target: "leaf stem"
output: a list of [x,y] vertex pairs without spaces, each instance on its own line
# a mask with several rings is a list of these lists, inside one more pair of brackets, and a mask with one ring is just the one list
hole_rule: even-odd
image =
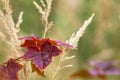
[[[17,61],[23,57],[24,56],[21,56],[15,59],[13,60],[16,61]],[[8,63],[6,62],[4,62],[3,65]]]

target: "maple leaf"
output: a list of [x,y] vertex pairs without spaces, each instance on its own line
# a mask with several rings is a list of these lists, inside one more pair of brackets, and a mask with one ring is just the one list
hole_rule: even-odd
[[81,78],[86,80],[87,79],[97,78],[97,77],[102,79],[103,80],[107,80],[107,79],[106,75],[102,75],[98,74],[99,73],[95,70],[91,69],[90,70],[86,69],[80,69],[79,71],[71,75],[71,78]]
[[0,76],[1,80],[18,80],[17,72],[22,68],[22,65],[18,64],[20,63],[15,62],[15,60],[11,58],[12,59],[9,59],[6,66],[5,65],[1,66],[0,67]]
[[115,66],[116,62],[114,61],[107,61],[109,62],[101,61],[91,61],[90,60],[89,65],[93,67],[94,68],[89,69],[89,73],[94,77],[98,77],[104,79],[102,80],[107,80],[107,76],[110,75],[120,75],[120,68],[118,68]]
[[93,73],[94,71],[95,73],[95,69],[97,73],[103,75],[120,75],[120,68],[118,68],[115,66],[116,62],[114,61],[104,62],[106,61],[102,62],[104,61],[92,61],[88,63],[93,67],[94,67]]
[[97,77],[102,79],[103,80],[107,80],[107,75],[105,74],[100,74],[98,70],[96,69],[89,69],[88,71],[90,75],[94,78]]
[[45,43],[47,41],[53,46],[60,46],[73,49],[76,48],[74,46],[64,42],[57,40],[51,40],[48,38],[40,38],[34,35],[33,35],[30,37],[19,38],[19,40],[25,40],[25,42],[20,46],[23,47],[29,48],[29,47],[37,51],[40,51],[41,49],[41,45]]
[[61,41],[55,40],[50,40],[49,38],[45,38],[45,39],[34,36],[30,36],[32,37],[28,37],[20,38],[20,40],[23,39],[26,41],[20,46],[22,47],[26,47],[27,49],[27,50],[24,55],[23,58],[25,60],[31,60],[32,62],[32,67],[33,65],[35,70],[33,70],[33,72],[36,71],[38,72],[38,70],[41,76],[41,72],[43,72],[46,67],[52,62],[52,58],[61,54],[62,52],[62,51],[59,47],[74,48],[73,46],[68,44]]

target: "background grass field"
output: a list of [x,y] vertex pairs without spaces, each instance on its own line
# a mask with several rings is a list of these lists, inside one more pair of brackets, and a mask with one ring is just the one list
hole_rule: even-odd
[[[80,26],[84,23],[84,21],[90,17],[92,13],[95,13],[94,19],[93,20],[91,24],[90,24],[82,37],[79,42],[78,49],[78,50],[71,51],[70,55],[75,54],[76,56],[76,58],[72,61],[73,63],[73,68],[72,68],[65,70],[68,74],[65,74],[66,80],[67,80],[70,75],[71,74],[77,71],[82,67],[89,67],[87,66],[86,66],[88,61],[93,60],[107,60],[107,61],[111,60],[115,60],[119,61],[120,59],[120,0],[53,0],[52,11],[50,15],[49,20],[54,22],[54,24],[47,34],[47,37],[54,39],[66,41],[70,37],[72,33],[78,30]],[[44,30],[41,20],[41,16],[33,4],[33,0],[11,0],[11,3],[13,11],[13,16],[16,23],[20,11],[23,11],[24,13],[23,18],[23,22],[21,26],[21,32],[19,35],[23,34],[25,35],[29,35],[34,34],[39,36],[40,37],[42,36],[43,28]],[[6,47],[7,46],[1,46],[5,44],[1,42],[0,43],[0,57],[1,61],[0,62],[4,61],[6,55],[1,53],[5,53]],[[110,79],[108,80],[120,80],[120,76],[111,76],[109,77]],[[39,3],[39,0],[35,0],[35,1]],[[61,73],[64,74],[64,71],[62,72]],[[2,28],[1,25],[0,28]],[[44,79],[47,80],[47,78]],[[62,80],[62,79],[63,78],[59,79]]]

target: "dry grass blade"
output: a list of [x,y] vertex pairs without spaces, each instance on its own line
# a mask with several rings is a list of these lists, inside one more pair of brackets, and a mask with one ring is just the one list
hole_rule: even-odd
[[22,18],[23,12],[20,13],[17,24],[15,24],[15,23],[12,16],[12,11],[10,3],[9,5],[10,1],[8,0],[1,0],[1,1],[3,5],[4,13],[1,9],[0,12],[0,20],[2,21],[3,25],[4,28],[6,32],[4,33],[8,33],[3,35],[6,35],[4,36],[9,35],[9,40],[5,40],[5,41],[10,47],[10,51],[11,49],[12,53],[15,53],[13,55],[17,57],[18,55],[19,57],[19,51],[18,53],[19,49],[18,46],[20,45],[20,41],[18,39],[18,35],[17,34],[20,30],[20,25],[22,22]]
[[66,68],[69,68],[73,66],[71,63],[71,65],[69,64],[67,65],[66,65],[58,69],[60,70],[57,71],[60,71]]
[[73,33],[69,40],[66,42],[72,45],[74,45],[74,47],[77,47],[78,42],[80,38],[83,34],[88,26],[91,22],[94,16],[94,12],[91,17],[87,20],[86,20],[82,26],[83,27],[79,27],[81,28],[75,33]]
[[33,3],[37,9],[38,9],[39,13],[43,15],[44,13],[44,12],[41,6],[38,5],[37,2],[33,1]]
[[1,32],[0,33],[0,37],[2,41],[5,41],[6,40],[6,36]]
[[74,54],[73,56],[69,56],[68,58],[67,56],[61,61],[70,60],[76,57]]
[[[16,24],[16,28],[19,29],[22,22],[24,21],[22,20],[23,12],[20,12],[17,23]],[[19,31],[18,30],[18,32],[19,32]]]
[[43,7],[45,8],[46,6],[45,2],[42,0],[39,1],[41,2]]
[[[44,27],[43,38],[45,38],[46,34],[53,24],[51,20],[49,23],[48,19],[51,11],[51,7],[52,3],[53,0],[46,0],[46,2],[45,2],[42,0],[40,0],[40,1],[42,5],[39,5],[37,2],[33,1],[33,3],[37,9],[38,11],[42,16],[42,20]],[[45,5],[45,3],[46,3],[46,4]]]
[[[69,40],[67,42],[75,47],[78,45],[78,42],[80,38],[83,34],[87,27],[91,22],[93,18],[94,14],[92,14],[92,15],[89,19],[85,21],[82,27],[75,33],[73,33]],[[75,56],[74,55],[69,57],[65,57],[67,53],[66,54],[64,53],[65,54],[61,55],[59,60],[58,65],[57,65],[53,75],[52,76],[50,80],[55,80],[55,78],[56,78],[59,71],[65,69],[63,68],[68,68],[73,66],[69,64],[63,66],[63,67],[60,66],[62,62],[66,60],[66,61],[69,60],[73,59]]]

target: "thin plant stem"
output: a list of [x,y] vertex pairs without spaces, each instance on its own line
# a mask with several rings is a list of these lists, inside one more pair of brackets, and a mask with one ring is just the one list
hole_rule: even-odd
[[43,38],[45,38],[47,33],[49,25],[48,27],[48,21],[46,20],[45,19],[44,26]]

